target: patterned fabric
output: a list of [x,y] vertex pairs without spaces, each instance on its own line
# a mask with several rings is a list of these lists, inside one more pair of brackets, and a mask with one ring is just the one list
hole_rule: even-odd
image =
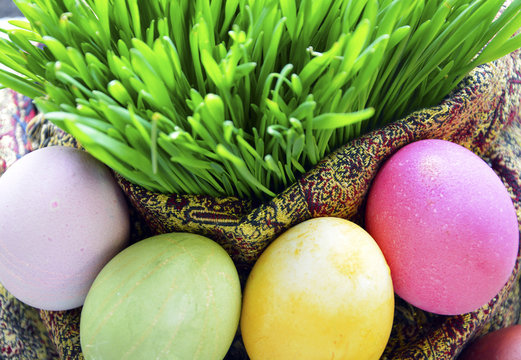
[[[319,216],[339,216],[361,223],[366,193],[380,165],[399,148],[410,142],[427,138],[445,139],[463,145],[485,159],[501,177],[516,204],[516,209],[521,224],[521,121],[519,116],[521,93],[521,58],[519,53],[514,53],[496,62],[476,69],[445,102],[432,108],[416,112],[402,120],[353,141],[326,158],[293,185],[269,202],[261,204],[235,198],[213,198],[206,196],[195,196],[154,194],[121,178],[119,182],[131,202],[155,233],[187,231],[208,235],[223,245],[235,260],[244,279],[255,260],[267,245],[283,231],[304,220]],[[519,257],[509,282],[491,302],[473,313],[456,316],[438,316],[417,309],[397,297],[394,323],[391,337],[382,359],[455,359],[465,346],[474,339],[492,330],[518,323],[521,309],[519,276],[521,263]],[[78,336],[79,310],[63,312],[39,312],[62,359],[81,359]],[[69,137],[38,117],[29,126],[34,147],[62,144],[78,145]],[[226,359],[248,359],[238,336]],[[34,359],[38,357],[18,357],[22,359]],[[18,323],[8,322],[15,329]]]
[[40,310],[40,315],[49,332],[61,360],[83,360],[83,356],[81,352],[81,348],[79,334],[79,329],[81,309],[73,309],[75,310],[63,311],[48,311]]
[[32,150],[31,143],[28,141],[26,131],[27,125],[35,115],[35,110],[31,100],[10,90],[0,90],[0,175],[4,172],[6,168],[23,155]]
[[0,359],[5,360],[18,360],[25,359],[29,360],[40,359],[50,360],[59,359],[54,347],[40,318],[37,310],[18,301],[0,285]]

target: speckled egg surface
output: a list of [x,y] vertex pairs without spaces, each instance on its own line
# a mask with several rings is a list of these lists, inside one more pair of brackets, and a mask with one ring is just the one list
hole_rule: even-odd
[[48,147],[31,152],[13,164],[0,178],[0,281],[15,297],[34,307],[49,310],[64,310],[81,306],[94,279],[103,266],[126,244],[129,234],[129,222],[127,204],[109,169],[84,151],[65,147]]
[[461,314],[473,311],[490,301],[506,283],[513,269],[518,251],[519,234],[517,217],[512,201],[504,185],[487,163],[462,146],[444,140],[423,140],[406,145],[386,161],[378,173],[369,192],[366,213],[366,228],[380,246],[389,264],[396,293],[410,303],[424,310],[445,315]]

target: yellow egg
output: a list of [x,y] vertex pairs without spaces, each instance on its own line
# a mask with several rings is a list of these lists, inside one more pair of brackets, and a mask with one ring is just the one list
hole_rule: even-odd
[[274,241],[259,258],[248,278],[244,293],[241,326],[242,337],[248,354],[252,360],[305,359],[325,360],[330,359],[379,359],[384,350],[390,335],[394,312],[394,294],[389,268],[378,246],[368,233],[356,224],[343,219],[329,217],[308,220],[290,229]]

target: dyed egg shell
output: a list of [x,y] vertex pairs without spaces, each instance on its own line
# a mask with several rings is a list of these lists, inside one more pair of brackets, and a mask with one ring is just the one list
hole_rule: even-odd
[[13,164],[0,178],[0,281],[6,289],[23,302],[37,308],[49,310],[65,310],[81,306],[94,279],[105,264],[124,247],[129,236],[129,225],[128,210],[125,199],[108,168],[84,151],[65,147],[48,147],[31,152]]
[[515,325],[492,332],[477,340],[469,345],[458,359],[463,360],[521,360],[521,325]]
[[380,169],[369,192],[366,211],[366,228],[380,246],[389,264],[396,293],[405,300],[421,309],[438,314],[453,315],[474,311],[491,300],[505,284],[512,272],[518,251],[519,235],[518,222],[512,201],[502,182],[490,167],[480,158],[462,146],[444,140],[422,140],[405,146],[393,155]]
[[199,359],[204,360],[223,359],[232,342],[239,323],[241,300],[241,289],[237,271],[230,257],[219,245],[207,238],[197,235],[185,233],[174,233],[155,236],[139,242],[125,249],[109,262],[96,279],[88,295],[82,310],[80,325],[80,337],[83,353],[86,359]]
[[263,359],[277,360],[298,359],[351,359],[356,360],[379,359],[389,339],[394,313],[394,293],[388,266],[375,241],[359,226],[349,221],[337,218],[316,218],[292,227],[273,242],[263,253],[255,264],[248,278],[245,288],[241,321],[241,332],[248,355],[252,360]]

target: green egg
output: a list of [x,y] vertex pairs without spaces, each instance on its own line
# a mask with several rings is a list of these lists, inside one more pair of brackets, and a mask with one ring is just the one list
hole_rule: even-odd
[[105,266],[94,282],[88,294],[81,314],[80,337],[83,354],[87,360],[101,359],[105,360],[118,359],[169,359],[204,360],[221,359],[225,356],[232,342],[238,326],[241,307],[241,290],[237,271],[229,255],[215,242],[202,236],[185,233],[174,233],[155,236],[139,242],[122,251]]

